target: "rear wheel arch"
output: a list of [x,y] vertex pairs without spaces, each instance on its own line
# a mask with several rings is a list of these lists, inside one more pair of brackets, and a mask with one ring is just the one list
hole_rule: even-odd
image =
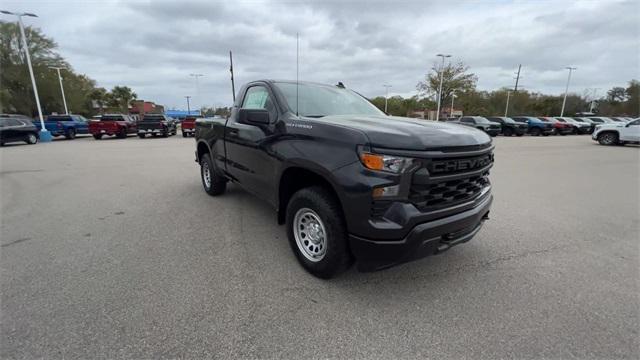
[[343,208],[342,201],[335,187],[332,182],[318,172],[304,167],[297,166],[293,166],[284,170],[281,175],[278,187],[278,203],[277,207],[278,213],[278,224],[284,224],[286,220],[286,210],[290,199],[296,192],[304,188],[315,186],[319,186],[326,189],[335,199],[340,208],[341,212],[340,216],[343,216],[342,212]]
[[201,161],[203,156],[208,153],[211,154],[210,148],[209,147],[205,142],[201,141],[197,143],[197,158],[199,163]]

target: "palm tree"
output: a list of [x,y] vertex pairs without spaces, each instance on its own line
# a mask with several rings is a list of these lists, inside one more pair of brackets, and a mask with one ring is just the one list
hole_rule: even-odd
[[121,107],[123,113],[127,113],[128,115],[129,110],[129,106],[131,102],[137,98],[137,94],[130,88],[126,86],[115,86],[111,91],[111,97],[113,102],[113,106]]

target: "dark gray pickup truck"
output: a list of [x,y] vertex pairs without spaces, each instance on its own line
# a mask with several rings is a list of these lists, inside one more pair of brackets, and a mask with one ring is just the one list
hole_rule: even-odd
[[240,91],[229,118],[203,118],[196,121],[196,157],[204,190],[211,196],[223,194],[229,180],[266,201],[276,209],[278,223],[285,224],[290,245],[302,266],[317,277],[329,278],[348,268],[355,261],[362,271],[376,270],[441,252],[469,240],[477,233],[488,216],[492,199],[489,171],[493,164],[493,145],[490,137],[483,132],[458,125],[405,118],[387,116],[359,94],[344,87],[303,82],[265,80],[248,83]]

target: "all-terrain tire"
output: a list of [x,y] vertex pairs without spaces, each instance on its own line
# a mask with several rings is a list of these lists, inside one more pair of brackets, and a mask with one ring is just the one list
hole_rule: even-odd
[[[334,195],[326,189],[320,186],[314,186],[299,190],[293,195],[287,205],[286,218],[287,235],[292,249],[299,262],[308,272],[317,277],[327,279],[334,277],[349,268],[353,262],[353,257],[349,250],[348,235],[344,218],[340,205]],[[304,223],[305,216],[308,222]],[[310,235],[305,235],[306,230]],[[321,239],[318,234],[322,235]]]
[[219,174],[215,171],[214,165],[209,153],[203,155],[200,162],[201,172],[201,178],[204,190],[208,195],[215,196],[223,194],[226,190],[227,179],[223,176]]

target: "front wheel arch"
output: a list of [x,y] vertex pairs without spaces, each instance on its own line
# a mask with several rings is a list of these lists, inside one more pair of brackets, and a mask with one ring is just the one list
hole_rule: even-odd
[[335,199],[341,210],[344,209],[341,198],[332,182],[318,172],[304,167],[292,166],[284,170],[281,175],[278,186],[278,203],[277,207],[278,211],[278,224],[284,224],[286,220],[286,210],[290,199],[297,191],[307,187],[318,186],[326,189]]

